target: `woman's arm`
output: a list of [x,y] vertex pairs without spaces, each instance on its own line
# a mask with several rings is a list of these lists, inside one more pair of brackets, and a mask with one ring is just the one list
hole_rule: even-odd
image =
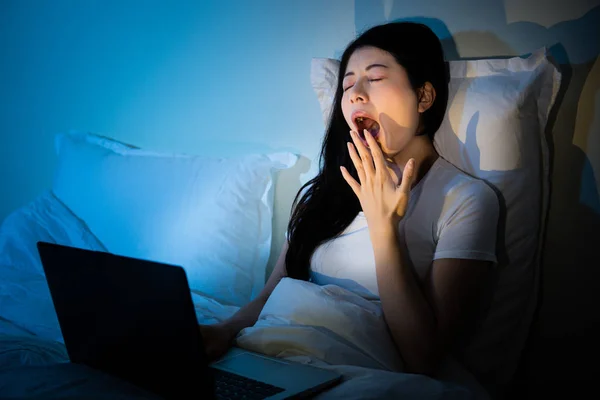
[[497,217],[497,200],[493,191],[484,186],[468,200],[460,204],[467,208],[456,214],[460,217],[455,224],[458,229],[446,229],[438,240],[436,250],[446,250],[446,254],[454,254],[458,257],[435,260],[423,288],[404,259],[398,243],[397,228],[407,209],[411,185],[415,177],[415,160],[409,160],[403,168],[399,187],[387,170],[385,158],[375,139],[365,130],[365,137],[369,145],[369,150],[360,140],[357,133],[352,130],[351,135],[354,145],[348,144],[349,153],[357,172],[360,184],[342,166],[342,174],[358,198],[368,223],[375,259],[378,288],[385,319],[396,345],[410,372],[433,375],[448,351],[456,335],[473,316],[473,312],[478,308],[478,298],[484,285],[489,270],[487,261],[466,260],[460,259],[462,252],[456,249],[479,250],[479,240],[488,237],[495,237]]
[[398,245],[397,232],[391,225],[388,229],[380,229],[371,234],[371,239],[374,244],[378,288],[385,318],[395,343],[405,362],[408,372],[433,375],[446,354],[457,335],[474,317],[479,304],[478,300],[491,265],[489,262],[473,260],[449,259],[435,260],[422,288],[414,273],[404,261]]
[[239,309],[234,315],[227,320],[219,324],[230,332],[231,337],[235,337],[241,330],[255,324],[266,302],[274,289],[282,278],[288,275],[285,266],[285,259],[288,247],[287,240],[283,246],[277,262],[265,286],[257,297],[253,300]]

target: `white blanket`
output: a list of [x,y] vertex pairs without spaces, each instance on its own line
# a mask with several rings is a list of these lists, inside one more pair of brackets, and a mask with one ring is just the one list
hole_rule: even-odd
[[489,397],[472,376],[453,360],[447,360],[443,366],[439,380],[420,375],[401,373],[403,362],[396,349],[383,318],[383,313],[379,303],[369,301],[353,293],[334,285],[320,286],[308,282],[284,278],[273,291],[254,326],[243,330],[236,339],[238,347],[256,352],[337,371],[343,375],[343,383],[321,394],[319,398],[369,399],[384,398],[427,398],[460,399],[471,398],[484,399]]
[[16,210],[5,219],[0,227],[0,317],[26,331],[34,335],[50,340],[61,341],[62,337],[36,246],[38,241],[65,244],[95,250],[104,250],[103,246],[89,231],[83,222],[74,215],[51,192],[46,191],[30,203]]
[[388,332],[380,305],[369,301],[340,287],[332,285],[321,286],[308,282],[287,278],[283,278],[271,295],[261,313],[257,322],[253,327],[245,329],[237,339],[237,343],[240,347],[277,357],[304,356],[333,365],[350,365],[394,371],[402,371],[403,363]]

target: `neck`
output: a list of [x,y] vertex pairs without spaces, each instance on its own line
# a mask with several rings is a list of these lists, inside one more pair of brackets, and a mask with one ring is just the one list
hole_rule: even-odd
[[402,173],[407,162],[412,158],[415,160],[415,170],[416,176],[412,186],[417,184],[426,174],[439,156],[433,145],[432,141],[426,136],[415,136],[402,151],[391,157],[389,167],[393,170],[392,177],[394,177],[397,185],[399,184]]

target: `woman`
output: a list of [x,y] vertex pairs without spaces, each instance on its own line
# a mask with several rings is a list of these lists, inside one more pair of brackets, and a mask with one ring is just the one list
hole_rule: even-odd
[[438,155],[433,145],[433,138],[444,117],[448,96],[448,74],[440,41],[431,30],[422,24],[404,22],[375,26],[349,44],[341,59],[339,79],[330,121],[323,144],[319,174],[302,188],[296,199],[288,230],[288,240],[270,277],[260,295],[225,322],[201,328],[209,355],[215,359],[226,351],[239,331],[254,324],[271,293],[282,277],[309,280],[317,284],[334,283],[374,300],[380,300],[387,325],[408,372],[434,375],[442,360],[451,352],[460,352],[468,343],[468,331],[477,321],[477,314],[488,274],[495,261],[495,250],[498,203],[494,192],[484,183],[465,175]]

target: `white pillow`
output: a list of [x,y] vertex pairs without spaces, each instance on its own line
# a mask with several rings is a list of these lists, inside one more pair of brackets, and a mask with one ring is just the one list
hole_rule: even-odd
[[273,175],[275,171],[293,166],[298,157],[290,153],[280,153],[268,155],[252,155],[228,159],[148,152],[99,136],[74,132],[57,136],[56,143],[59,160],[52,190],[90,229],[111,253],[180,265],[185,268],[191,289],[225,304],[241,306],[251,300],[264,286],[266,265],[271,247],[273,203]]
[[[544,134],[549,112],[555,101],[560,84],[560,74],[548,59],[546,49],[542,48],[523,58],[467,60],[450,62],[450,77],[448,109],[442,124],[433,141],[441,156],[467,173],[483,179],[497,190],[503,210],[498,247],[500,266],[492,305],[482,326],[465,355],[465,363],[484,380],[503,383],[512,379],[530,325],[537,298],[540,248],[548,204],[549,170],[548,149]],[[324,122],[328,120],[337,84],[339,60],[316,58],[312,60],[311,81],[320,105]]]

